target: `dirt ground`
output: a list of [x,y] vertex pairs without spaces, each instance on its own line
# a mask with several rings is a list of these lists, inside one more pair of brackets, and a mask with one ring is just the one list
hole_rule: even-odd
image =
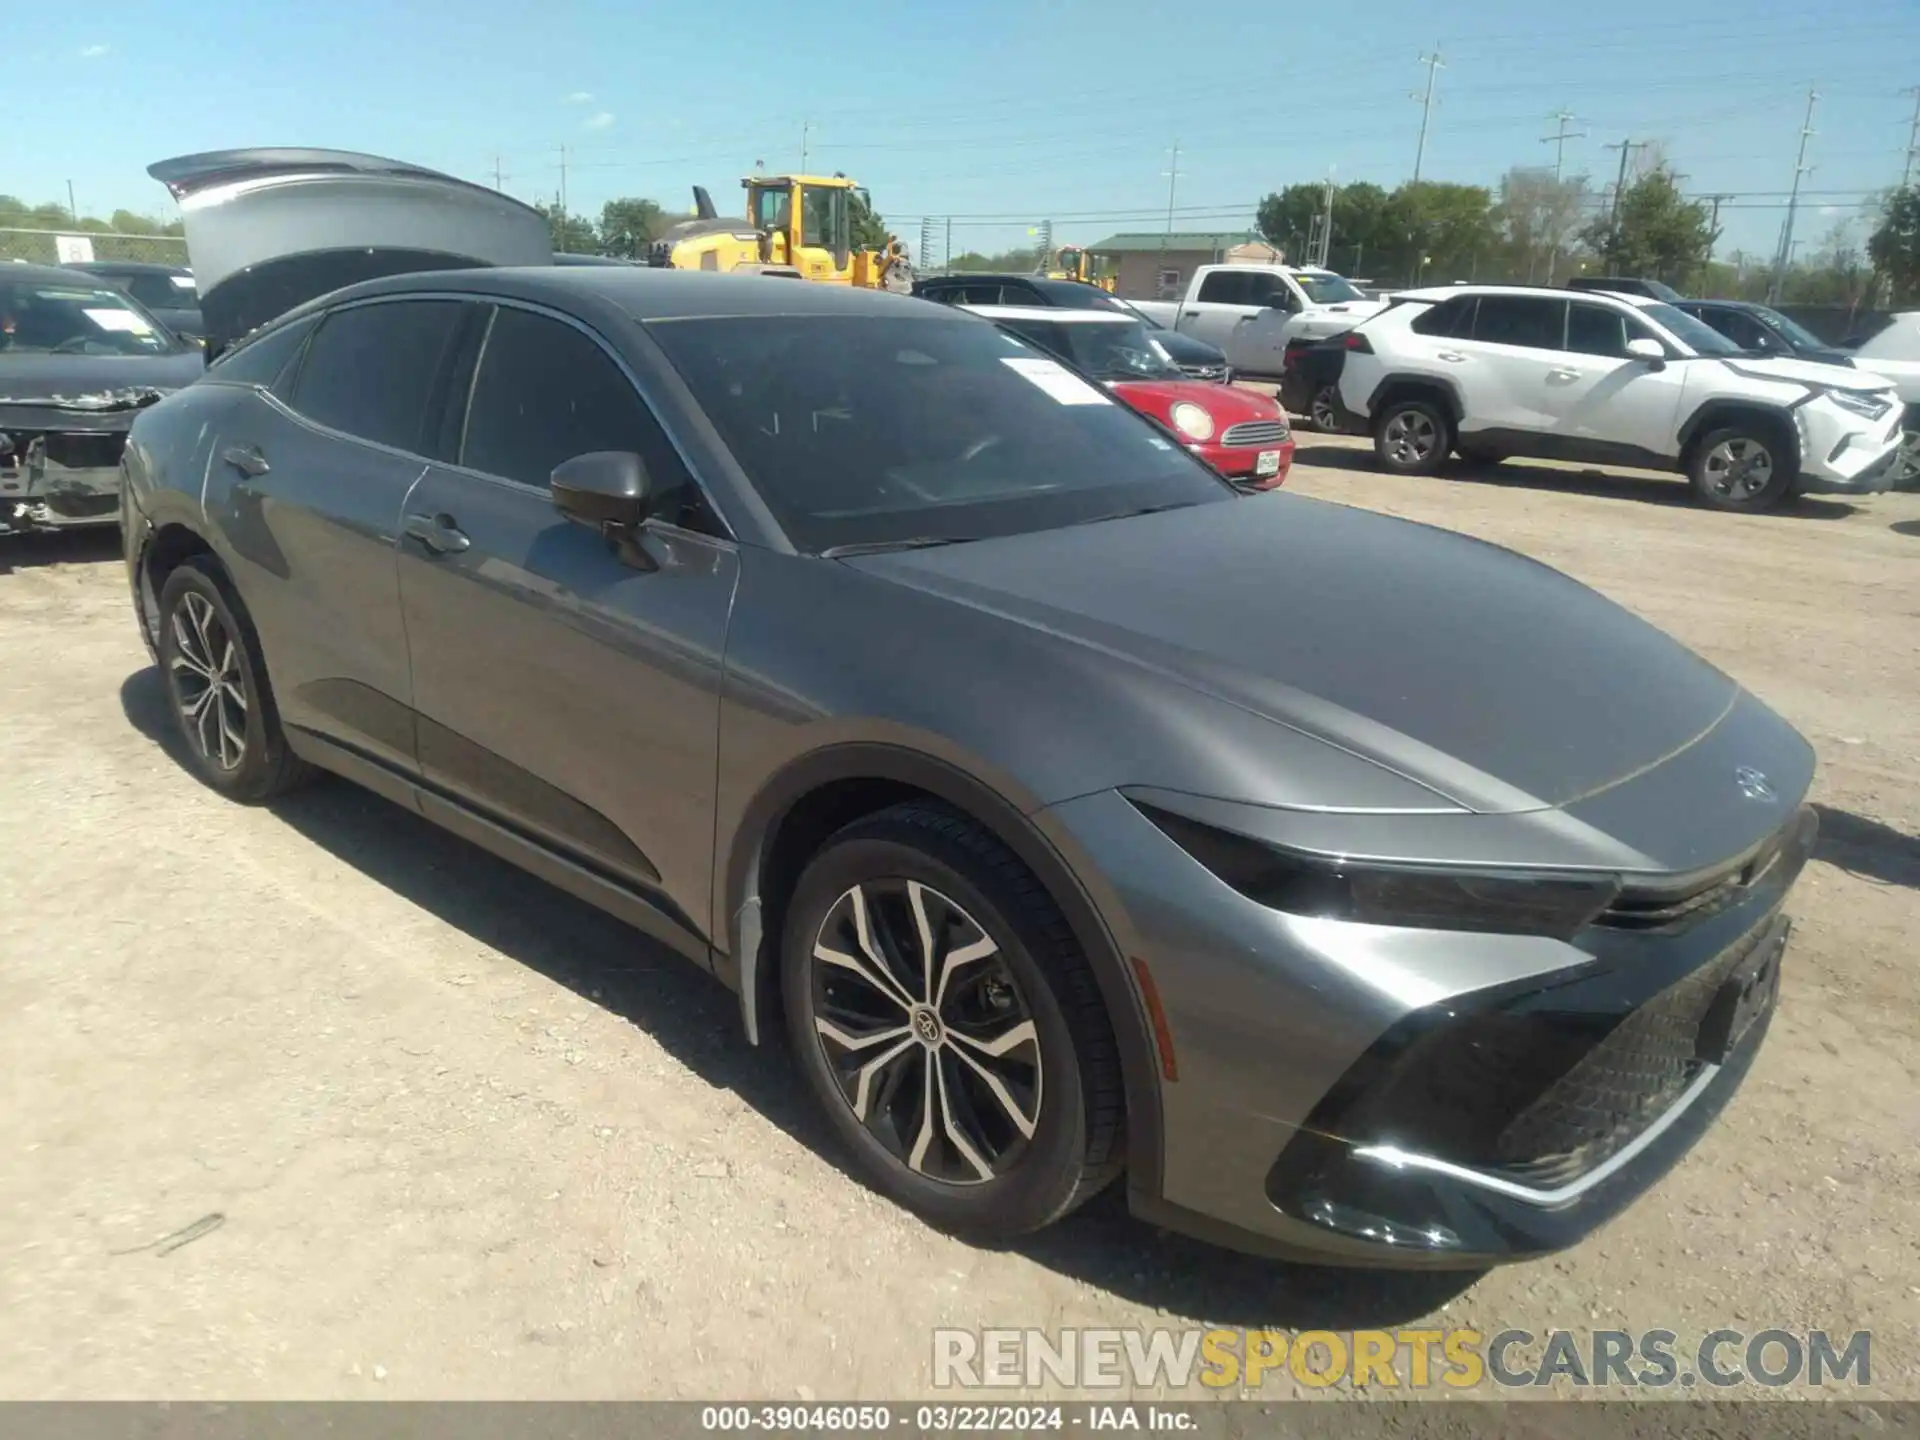
[[[1364,447],[1305,436],[1291,489],[1467,531],[1560,566],[1676,634],[1784,712],[1819,748],[1823,842],[1792,906],[1800,919],[1778,1019],[1751,1080],[1698,1150],[1624,1218],[1566,1257],[1445,1283],[1300,1270],[1225,1254],[1138,1226],[1112,1193],[1055,1230],[1004,1252],[972,1248],[931,1231],[847,1178],[778,1056],[745,1049],[730,996],[611,920],[346,784],[323,785],[269,811],[226,805],[170,758],[157,677],[135,635],[114,539],[0,540],[0,1084],[0,1397],[927,1397],[933,1327],[1222,1324],[1299,1329],[1430,1323],[1481,1329],[1872,1330],[1873,1395],[1920,1399],[1920,985],[1920,494],[1803,505],[1779,517],[1730,517],[1693,508],[1678,481],[1512,464],[1449,479],[1393,480],[1372,472]],[[215,1214],[224,1221],[175,1249],[138,1249]]]

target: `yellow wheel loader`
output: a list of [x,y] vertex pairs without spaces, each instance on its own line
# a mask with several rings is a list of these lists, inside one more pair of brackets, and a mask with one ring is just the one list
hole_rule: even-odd
[[741,181],[747,193],[747,217],[720,218],[706,189],[694,186],[695,215],[670,227],[649,249],[648,260],[652,266],[752,274],[771,274],[906,293],[911,290],[912,272],[904,246],[890,234],[884,249],[855,248],[851,237],[856,208],[872,211],[867,192],[845,177],[754,175]]
[[1073,280],[1093,285],[1110,293],[1115,289],[1116,276],[1098,274],[1095,259],[1079,247],[1061,247],[1051,253],[1042,269],[1046,278]]

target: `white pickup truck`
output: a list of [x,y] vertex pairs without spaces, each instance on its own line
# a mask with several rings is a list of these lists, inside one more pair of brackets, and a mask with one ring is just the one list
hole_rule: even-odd
[[1233,372],[1254,376],[1281,377],[1287,342],[1298,339],[1318,339],[1344,331],[1384,309],[1386,301],[1371,300],[1342,276],[1323,268],[1247,264],[1210,264],[1198,268],[1182,301],[1132,301],[1133,307],[1168,327],[1224,350]]
[[1897,313],[1887,327],[1852,351],[1854,367],[1880,374],[1891,382],[1906,407],[1906,439],[1895,472],[1896,488],[1907,489],[1920,488],[1920,312]]

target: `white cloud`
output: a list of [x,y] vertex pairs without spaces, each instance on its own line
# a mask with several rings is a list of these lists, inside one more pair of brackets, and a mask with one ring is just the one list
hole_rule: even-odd
[[582,128],[591,131],[603,130],[613,126],[615,115],[609,111],[601,111],[596,113],[583,122]]
[[583,90],[579,90],[569,93],[565,98],[565,102],[569,104],[578,105],[589,103],[594,99],[593,93]]
[[1840,207],[1831,205],[1827,205],[1820,208],[1819,213],[1822,217],[1836,215],[1840,213]]
[[85,59],[99,58],[107,54],[110,47],[105,44],[92,44],[82,48],[79,52],[80,58]]

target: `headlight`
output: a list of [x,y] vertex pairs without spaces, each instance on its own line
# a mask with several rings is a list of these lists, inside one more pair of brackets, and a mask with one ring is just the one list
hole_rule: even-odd
[[1190,402],[1178,402],[1171,408],[1170,419],[1175,428],[1194,441],[1203,442],[1212,438],[1215,432],[1215,425],[1211,416],[1201,407]]
[[1345,864],[1286,853],[1269,845],[1135,802],[1145,816],[1216,877],[1254,901],[1288,914],[1409,928],[1535,935],[1567,940],[1596,919],[1618,895],[1622,886],[1616,877],[1477,872]]
[[1870,420],[1880,419],[1891,410],[1891,402],[1883,395],[1836,389],[1827,392],[1829,399],[1839,407]]

